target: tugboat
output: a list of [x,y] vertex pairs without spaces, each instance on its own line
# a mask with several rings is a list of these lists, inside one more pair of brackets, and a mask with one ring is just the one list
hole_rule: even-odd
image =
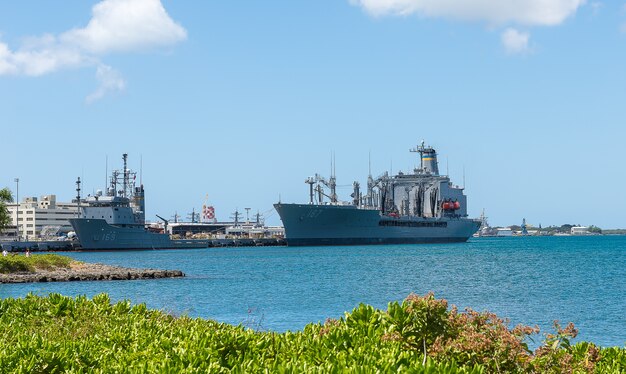
[[[374,179],[370,172],[367,183],[367,193],[362,195],[359,182],[353,182],[352,202],[340,202],[337,197],[334,171],[328,180],[316,174],[305,181],[309,186],[309,204],[287,204],[279,202],[274,205],[284,225],[287,245],[294,246],[439,243],[467,241],[480,227],[480,221],[468,218],[467,211],[467,199],[464,193],[464,187],[454,186],[448,176],[439,174],[436,150],[423,143],[410,151],[420,154],[420,167],[407,174],[401,172],[392,176],[386,173]],[[325,191],[325,187],[330,189],[330,194]],[[325,203],[324,198],[330,199]]]
[[123,154],[124,170],[114,170],[110,179],[110,185],[104,195],[99,189],[96,194],[81,200],[80,191],[80,177],[76,183],[77,199],[79,206],[79,218],[69,219],[83,250],[171,249],[176,248],[208,248],[208,240],[171,240],[168,234],[149,231],[145,223],[145,195],[143,183],[136,184],[137,173],[128,169],[127,164],[128,154]]

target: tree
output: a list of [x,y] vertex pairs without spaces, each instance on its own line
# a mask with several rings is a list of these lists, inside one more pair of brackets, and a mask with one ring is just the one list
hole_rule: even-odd
[[591,233],[602,234],[602,229],[596,226],[592,225],[590,227],[589,225],[588,231]]
[[4,230],[11,222],[11,218],[8,211],[6,207],[6,203],[14,202],[11,191],[7,188],[3,188],[5,189],[0,190],[0,232]]

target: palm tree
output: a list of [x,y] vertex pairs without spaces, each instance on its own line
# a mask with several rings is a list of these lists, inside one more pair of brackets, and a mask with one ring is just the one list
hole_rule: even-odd
[[8,211],[6,207],[6,203],[14,202],[11,191],[7,188],[3,188],[5,189],[0,190],[0,232],[4,230],[11,222],[11,218]]

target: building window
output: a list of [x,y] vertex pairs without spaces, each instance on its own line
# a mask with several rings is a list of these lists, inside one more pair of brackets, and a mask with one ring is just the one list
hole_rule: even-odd
[[27,217],[26,221],[33,221],[33,217]]

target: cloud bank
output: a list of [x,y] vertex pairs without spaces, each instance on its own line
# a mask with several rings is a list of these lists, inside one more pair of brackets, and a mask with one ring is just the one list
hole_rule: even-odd
[[[378,16],[392,15],[397,16],[405,16],[414,14],[424,17],[454,19],[487,23],[491,26],[515,25],[532,26],[552,26],[559,25],[578,10],[587,0],[349,0],[351,4],[359,6],[371,15]],[[507,29],[501,36],[502,44],[508,52],[523,52],[527,50],[529,34],[512,29]]]
[[528,25],[556,25],[561,23],[587,1],[585,0],[457,0],[349,0],[354,4],[360,6],[373,15],[401,15],[418,14],[429,17],[441,17],[480,21],[499,24],[508,23],[516,23]]
[[11,50],[7,44],[0,41],[0,75],[14,75],[37,76],[52,73],[59,70],[89,66],[96,66],[96,78],[100,84],[96,91],[88,96],[86,101],[90,103],[102,97],[109,92],[124,90],[126,85],[120,74],[100,60],[107,54],[143,50],[150,50],[170,46],[186,39],[187,35],[186,30],[171,19],[159,0],[103,0],[92,7],[92,17],[84,28],[71,29],[58,35],[48,34],[42,36],[26,38],[16,50]]

